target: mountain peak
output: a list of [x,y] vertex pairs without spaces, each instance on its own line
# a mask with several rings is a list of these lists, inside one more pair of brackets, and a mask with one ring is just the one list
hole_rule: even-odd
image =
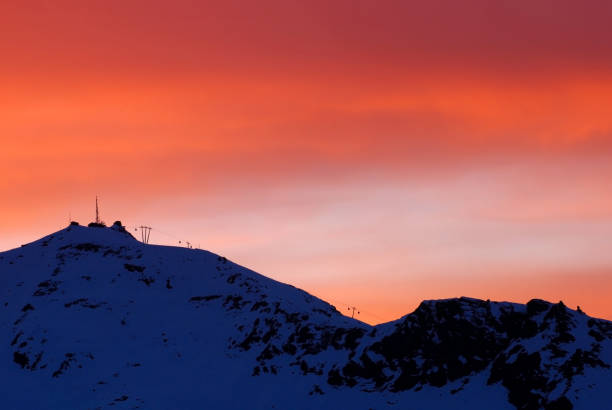
[[91,223],[87,226],[83,226],[73,221],[67,227],[28,244],[22,245],[22,248],[36,246],[41,246],[45,247],[50,246],[58,247],[70,244],[78,245],[84,243],[91,243],[104,246],[129,245],[144,245],[133,237],[118,220],[110,227],[100,224]]
[[[128,233],[119,221],[109,227],[72,225],[16,250],[0,253],[0,342],[0,378],[11,382],[0,384],[0,396],[7,408],[70,408],[79,407],[210,408],[243,409],[247,399],[249,408],[407,408],[494,408],[546,409],[597,408],[612,387],[612,323],[567,308],[562,302],[554,304],[536,298],[524,304],[464,298],[423,301],[415,311],[395,321],[373,327],[340,314],[333,306],[297,288],[273,280],[238,265],[219,255],[201,250],[143,244]],[[38,386],[36,395],[30,394],[32,384]]]

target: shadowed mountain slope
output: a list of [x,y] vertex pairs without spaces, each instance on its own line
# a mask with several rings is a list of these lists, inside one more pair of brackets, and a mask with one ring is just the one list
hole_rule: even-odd
[[0,254],[0,381],[0,401],[6,409],[65,408],[222,409],[309,409],[313,408],[484,409],[604,409],[612,383],[612,324],[556,304],[534,299],[525,305],[463,298],[423,302],[414,312],[394,322],[373,326],[342,316],[333,306],[303,291],[265,277],[207,251],[142,244],[136,240],[117,223],[110,228],[71,226],[37,241]]

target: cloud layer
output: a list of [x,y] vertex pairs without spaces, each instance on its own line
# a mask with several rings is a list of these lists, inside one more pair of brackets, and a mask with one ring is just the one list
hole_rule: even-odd
[[[93,196],[101,194],[106,219],[121,219],[133,225],[143,222],[226,255],[277,279],[297,284],[338,304],[363,304],[364,321],[390,320],[412,309],[420,299],[464,295],[524,301],[536,296],[567,300],[599,316],[612,317],[612,306],[598,289],[608,288],[612,261],[606,248],[612,221],[612,100],[612,33],[608,28],[612,7],[608,1],[539,1],[504,3],[475,0],[459,3],[451,1],[333,1],[196,2],[42,1],[0,6],[2,64],[0,68],[0,178],[1,203],[0,248],[6,249],[65,225],[69,214],[84,223],[90,219]],[[158,235],[158,242],[176,244],[176,238]]]

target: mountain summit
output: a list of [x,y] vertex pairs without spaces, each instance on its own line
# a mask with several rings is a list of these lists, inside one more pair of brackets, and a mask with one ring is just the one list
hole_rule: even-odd
[[17,249],[0,253],[0,407],[4,409],[101,409],[105,408],[180,409],[493,409],[606,409],[612,387],[612,322],[591,318],[560,303],[531,300],[526,305],[464,298],[423,302],[413,313],[393,322],[373,326],[342,316],[333,306],[297,288],[271,280],[215,254],[201,250],[142,244],[116,223],[112,227],[74,225]]

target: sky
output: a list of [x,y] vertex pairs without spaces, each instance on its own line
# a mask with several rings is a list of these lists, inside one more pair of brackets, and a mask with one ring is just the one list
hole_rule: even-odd
[[396,319],[414,310],[422,300],[463,296],[519,302],[540,298],[581,308],[590,315],[612,319],[612,53],[612,3],[607,0],[454,1],[270,0],[253,1],[127,0],[1,2],[0,8],[0,250],[8,250],[65,227],[71,219],[86,224],[94,219],[95,195],[99,196],[102,217],[108,224],[120,219],[132,232],[141,224],[152,226],[151,243],[183,246],[186,240],[282,282],[290,283],[332,303],[344,314],[355,305],[360,319],[372,324]]

